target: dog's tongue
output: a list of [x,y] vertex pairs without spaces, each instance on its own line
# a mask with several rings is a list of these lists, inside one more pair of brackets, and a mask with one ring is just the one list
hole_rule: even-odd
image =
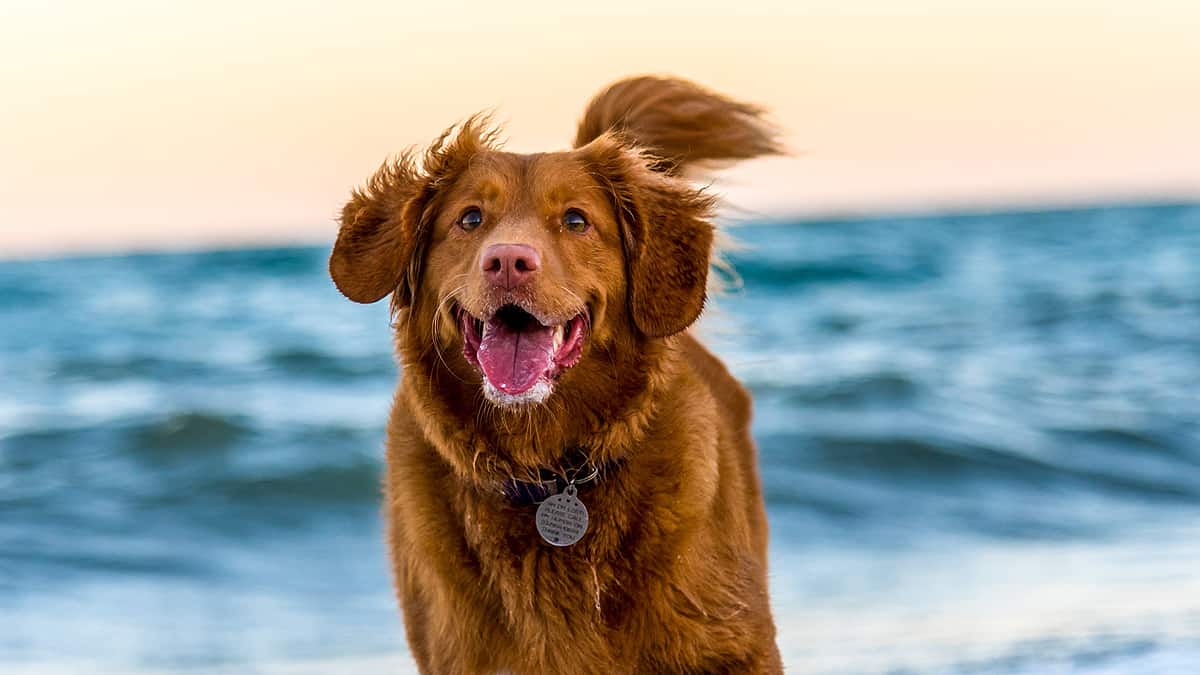
[[554,328],[546,327],[534,322],[519,329],[513,329],[497,318],[493,318],[485,324],[477,358],[489,382],[495,387],[508,394],[521,394],[534,385],[540,376],[550,368],[554,350]]

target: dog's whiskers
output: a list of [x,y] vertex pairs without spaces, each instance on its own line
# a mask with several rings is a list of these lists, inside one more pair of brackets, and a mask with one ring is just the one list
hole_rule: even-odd
[[[440,321],[443,317],[442,313],[443,309],[447,302],[454,300],[455,297],[465,289],[465,283],[452,289],[445,293],[434,310],[432,319],[431,332],[433,336],[433,348],[442,366],[461,382],[465,382],[449,365],[446,361],[441,347],[442,343],[440,332]],[[466,275],[458,275],[461,277]]]

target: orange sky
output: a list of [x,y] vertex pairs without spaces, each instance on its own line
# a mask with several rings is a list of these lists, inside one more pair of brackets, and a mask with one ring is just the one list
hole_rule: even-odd
[[576,8],[577,3],[333,2],[68,2],[4,0],[0,13],[0,256],[82,249],[155,248],[252,241],[325,241],[334,231],[333,217],[349,190],[390,153],[428,140],[446,125],[482,108],[495,107],[507,124],[511,150],[562,149],[586,100],[602,85],[624,75],[647,72],[679,74],[772,109],[797,156],[756,162],[729,172],[721,185],[736,205],[761,214],[837,212],[1200,195],[1200,1],[982,2],[879,0],[689,3],[613,0]]

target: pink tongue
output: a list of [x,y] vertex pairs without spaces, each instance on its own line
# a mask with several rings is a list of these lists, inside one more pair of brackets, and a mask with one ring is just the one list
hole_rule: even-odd
[[508,394],[521,394],[534,385],[540,376],[550,368],[553,355],[553,343],[554,329],[534,323],[521,331],[516,331],[494,318],[484,326],[483,334],[477,354],[478,360],[489,382],[495,387]]

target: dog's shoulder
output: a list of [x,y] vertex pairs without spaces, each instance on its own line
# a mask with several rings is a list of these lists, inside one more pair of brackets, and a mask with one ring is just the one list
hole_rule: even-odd
[[748,391],[729,371],[725,364],[696,338],[689,332],[679,335],[679,347],[687,363],[695,374],[705,383],[723,415],[731,424],[734,429],[744,429],[749,427],[752,414],[752,400]]

